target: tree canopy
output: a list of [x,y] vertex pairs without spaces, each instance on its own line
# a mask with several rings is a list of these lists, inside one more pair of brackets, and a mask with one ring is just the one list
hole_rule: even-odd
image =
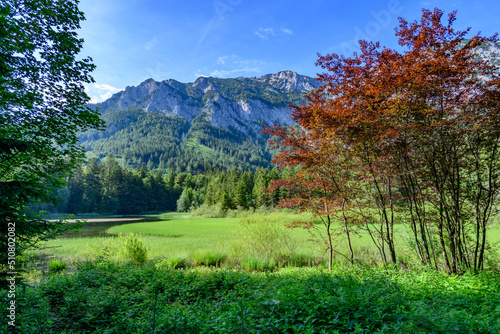
[[278,186],[287,186],[293,191],[290,198],[281,201],[281,205],[313,211],[323,217],[331,215],[343,219],[346,233],[355,226],[361,226],[369,231],[385,262],[397,263],[403,261],[395,249],[394,225],[406,222],[412,232],[413,248],[423,264],[455,273],[467,269],[483,269],[487,244],[486,235],[490,218],[494,214],[500,182],[498,145],[500,137],[500,80],[493,65],[476,57],[474,50],[486,41],[496,41],[498,36],[484,37],[478,35],[465,39],[470,30],[456,32],[452,26],[457,13],[450,13],[446,24],[442,23],[443,12],[437,8],[432,11],[423,9],[421,21],[409,22],[400,17],[396,35],[404,52],[382,47],[376,42],[360,41],[361,52],[350,57],[334,54],[320,55],[317,64],[327,71],[317,78],[324,84],[308,96],[308,103],[293,107],[293,118],[300,126],[299,130],[278,125],[265,131],[279,138],[275,145],[284,149],[274,160],[282,165],[303,165],[301,174]]
[[54,200],[54,189],[64,184],[64,178],[84,157],[83,150],[77,143],[77,132],[89,129],[99,129],[104,127],[98,113],[85,105],[89,100],[83,84],[93,82],[90,72],[94,69],[91,58],[78,58],[84,41],[75,34],[85,16],[77,7],[78,1],[2,0],[0,10],[0,204],[1,252],[3,261],[6,257],[7,225],[15,226],[15,235],[18,251],[40,238],[50,235],[58,224],[50,224],[25,208],[29,202],[44,202]]

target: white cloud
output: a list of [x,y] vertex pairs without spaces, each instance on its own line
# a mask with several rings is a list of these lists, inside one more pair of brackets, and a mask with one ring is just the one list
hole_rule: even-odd
[[213,66],[205,67],[198,69],[194,73],[196,77],[217,77],[224,78],[242,76],[254,76],[263,72],[263,68],[266,68],[268,65],[265,61],[248,59],[242,59],[236,55],[228,55],[222,56],[216,58]]
[[86,86],[85,89],[87,93],[90,97],[91,98],[89,102],[92,103],[99,103],[104,101],[112,96],[113,94],[118,92],[122,90],[122,89],[114,87],[108,84],[94,84],[90,86]]
[[220,64],[224,65],[225,63],[229,57],[227,56],[223,56],[225,57],[218,57],[217,62],[219,64]]
[[232,76],[236,74],[237,73],[243,72],[246,73],[252,73],[259,72],[261,71],[257,68],[240,68],[242,69],[224,70],[214,70],[210,75],[210,76],[215,77],[221,77]]
[[150,50],[151,49],[157,44],[157,40],[155,36],[154,38],[149,41],[144,45],[144,49],[146,50]]
[[268,39],[269,39],[270,36],[274,36],[275,34],[275,29],[273,28],[259,28],[259,30],[255,32],[256,35],[263,40]]
[[103,101],[107,100],[108,99],[112,96],[112,93],[111,92],[107,92],[107,93],[100,95],[100,100]]
[[273,27],[269,28],[262,28],[262,27],[258,29],[255,33],[261,40],[265,40],[269,39],[273,37],[277,37],[281,36],[288,35],[288,36],[293,35],[293,31],[291,29],[285,28],[283,27],[278,29]]
[[99,98],[95,96],[91,96],[90,99],[89,103],[94,104],[99,103]]
[[114,93],[121,91],[122,89],[114,87],[110,85],[106,84],[94,84],[93,87],[101,91],[107,91],[113,94]]

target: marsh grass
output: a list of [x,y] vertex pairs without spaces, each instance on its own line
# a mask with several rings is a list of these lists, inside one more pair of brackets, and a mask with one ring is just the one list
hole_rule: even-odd
[[[147,259],[168,259],[178,256],[184,257],[186,266],[194,265],[194,254],[205,252],[223,252],[226,257],[221,266],[226,267],[239,267],[245,258],[262,258],[273,260],[277,267],[323,265],[325,258],[325,245],[310,240],[311,236],[308,230],[300,228],[289,229],[284,226],[298,220],[313,220],[312,215],[298,215],[285,210],[274,212],[255,213],[246,212],[239,218],[215,218],[193,217],[187,214],[171,213],[160,215],[163,221],[122,224],[109,228],[106,236],[64,239],[63,238],[50,241],[43,246],[48,248],[40,252],[62,259],[68,263],[112,256],[118,261],[122,261],[126,258],[120,248],[119,234],[140,233],[142,242],[147,250]],[[374,247],[368,233],[359,231],[353,235],[352,242],[355,253],[355,263],[365,266],[382,266],[378,250]],[[411,233],[405,225],[396,225],[395,230],[398,261],[407,268],[420,269],[419,261],[414,256]],[[498,244],[500,240],[500,224],[490,225],[489,237],[490,243],[497,246],[489,249],[489,267],[498,266],[500,255]],[[339,266],[349,265],[347,243],[341,231],[335,237],[334,265]],[[321,225],[316,220],[316,226],[321,229]],[[107,250],[108,256],[102,253]]]
[[53,259],[48,262],[48,266],[49,272],[56,273],[61,272],[65,270],[67,266],[67,263],[64,261],[60,259]]
[[171,257],[158,260],[155,264],[156,268],[161,269],[177,269],[184,268],[188,266],[188,261],[186,256],[180,255],[176,255],[178,256],[173,256]]
[[268,259],[263,257],[255,256],[250,256],[243,258],[241,261],[241,268],[248,271],[257,271],[261,272],[266,271],[272,271],[274,270],[278,267],[273,259]]
[[228,256],[222,251],[204,250],[199,250],[201,251],[194,252],[192,256],[193,256],[193,264],[198,266],[221,267],[222,263],[225,261]]

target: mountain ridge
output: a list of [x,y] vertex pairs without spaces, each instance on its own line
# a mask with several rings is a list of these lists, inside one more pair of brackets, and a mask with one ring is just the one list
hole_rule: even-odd
[[[314,79],[291,71],[281,71],[274,74],[268,74],[258,77],[216,78],[212,77],[199,77],[192,83],[182,83],[173,79],[164,80],[159,82],[148,78],[137,86],[128,86],[105,101],[94,105],[100,108],[102,114],[109,110],[124,109],[132,107],[142,108],[146,112],[154,111],[170,115],[180,116],[191,122],[202,111],[211,111],[211,121],[225,128],[229,125],[222,121],[218,116],[217,109],[218,105],[223,104],[228,108],[247,119],[254,109],[258,110],[263,108],[263,103],[268,111],[276,108],[275,113],[284,114],[288,104],[301,101],[303,93],[312,89],[319,87],[319,83]],[[291,122],[280,117],[280,121]],[[253,121],[255,117],[250,117]]]
[[[272,155],[266,144],[266,138],[261,133],[265,126],[276,124],[292,125],[288,104],[296,104],[304,101],[304,93],[321,86],[315,79],[292,71],[282,71],[257,77],[218,78],[210,77],[200,77],[191,83],[183,83],[173,79],[158,81],[149,78],[136,86],[128,86],[104,102],[92,105],[100,110],[102,117],[107,122],[107,128],[104,132],[92,131],[80,135],[80,142],[88,152],[88,157],[102,158],[111,153],[127,167],[136,168],[145,162],[150,169],[174,168],[182,171],[201,172],[209,166],[216,168],[225,168],[236,167],[243,169],[252,169],[271,166]],[[475,53],[480,60],[484,60],[500,68],[500,42],[492,41],[485,43],[477,48]]]
[[251,169],[270,166],[272,156],[266,146],[266,138],[260,133],[266,125],[271,126],[275,123],[291,125],[289,105],[304,101],[304,94],[310,90],[319,87],[319,83],[314,79],[291,71],[282,71],[277,73],[254,77],[221,78],[201,77],[190,83],[182,83],[173,79],[158,81],[149,78],[136,86],[128,86],[104,102],[92,106],[98,108],[107,124],[107,129],[100,133],[96,131],[83,134],[79,137],[89,156],[101,159],[110,153],[120,160],[124,166],[138,167],[145,162],[152,168],[177,168],[181,170],[203,170],[208,164],[220,168],[238,167],[244,169]]

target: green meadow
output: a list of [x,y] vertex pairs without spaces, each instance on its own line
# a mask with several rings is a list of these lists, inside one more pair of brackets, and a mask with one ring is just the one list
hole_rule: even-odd
[[[289,229],[284,226],[299,220],[312,221],[312,216],[305,214],[299,215],[285,211],[263,213],[243,213],[237,218],[209,218],[193,216],[189,214],[171,213],[160,215],[156,221],[128,223],[111,226],[97,236],[90,236],[54,239],[44,244],[41,252],[65,261],[69,263],[87,260],[100,256],[118,260],[123,236],[132,234],[136,236],[144,246],[149,260],[157,260],[182,257],[187,265],[196,262],[194,258],[201,253],[216,253],[224,259],[218,263],[227,267],[241,267],[242,263],[250,261],[272,262],[274,266],[284,266],[325,265],[325,245],[311,235],[313,231],[300,228]],[[378,252],[367,232],[361,230],[352,234],[352,243],[356,262],[368,265],[380,265]],[[395,225],[395,238],[399,259],[409,265],[417,264],[411,249],[412,235],[405,225]],[[339,265],[347,264],[348,249],[344,234],[338,226],[334,240],[336,252],[334,262]],[[490,227],[490,243],[495,247],[490,251],[499,255],[500,225],[496,224]],[[316,236],[324,235],[321,223],[316,219]],[[85,226],[81,231],[85,233]]]
[[[416,269],[384,268],[378,261],[378,254],[366,232],[360,232],[352,239],[357,258],[353,266],[337,253],[333,270],[329,272],[317,243],[310,241],[309,231],[300,228],[288,229],[283,226],[298,220],[312,220],[310,215],[298,216],[286,211],[260,213],[241,213],[238,218],[207,218],[175,213],[161,215],[157,221],[127,223],[105,227],[105,234],[95,234],[95,226],[90,226],[91,235],[83,237],[63,237],[47,242],[39,252],[51,257],[47,271],[41,279],[35,275],[24,277],[29,284],[18,292],[16,330],[20,333],[303,333],[497,333],[500,329],[500,276],[497,265],[479,273],[467,272],[460,276],[444,274],[412,263],[410,235],[403,225],[396,226],[399,256]],[[500,238],[500,225],[491,225],[490,242],[498,242]],[[345,241],[340,232],[335,241],[339,253],[346,253]],[[0,298],[7,299],[7,291],[0,291]],[[0,316],[6,317],[6,308],[2,308]],[[7,330],[7,325],[1,324],[0,332]]]

